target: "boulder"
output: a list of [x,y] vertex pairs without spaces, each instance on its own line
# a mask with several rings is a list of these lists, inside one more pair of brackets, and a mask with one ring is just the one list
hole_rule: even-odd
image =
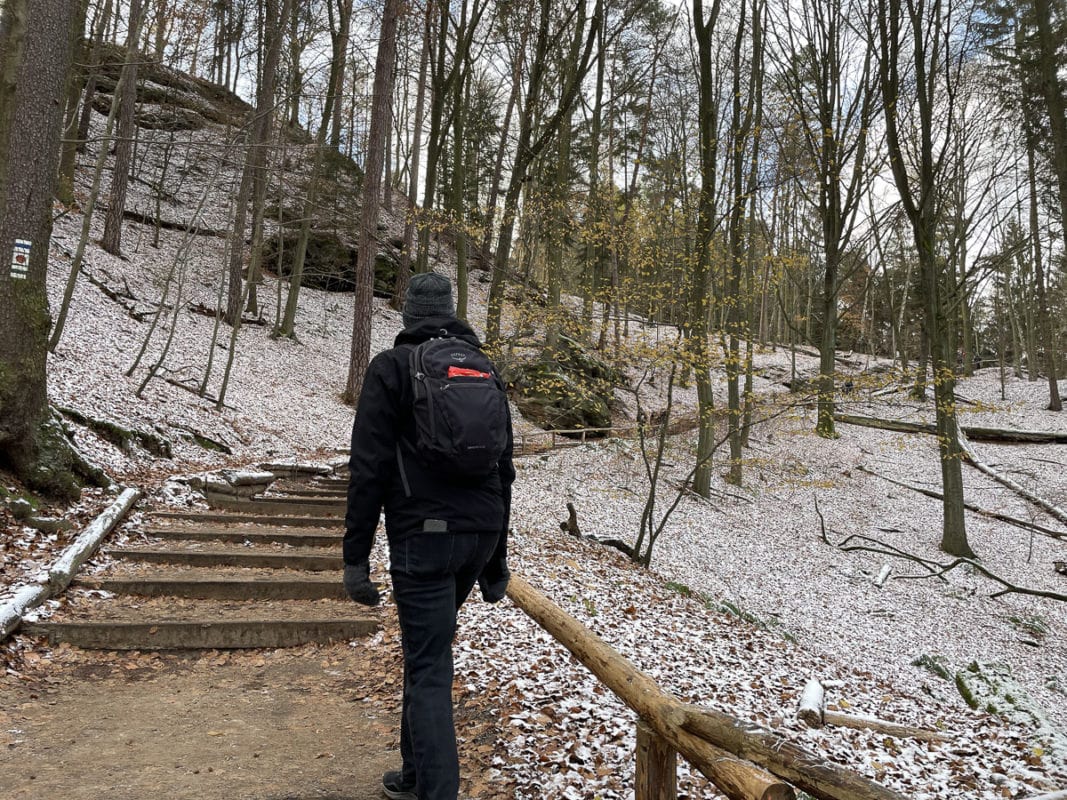
[[608,428],[612,425],[611,405],[614,386],[623,382],[621,374],[611,365],[573,339],[561,337],[558,347],[551,351],[546,350],[535,360],[515,363],[505,368],[505,378],[517,391],[516,404],[522,414],[541,427],[551,430],[575,430]]
[[[312,231],[309,238],[303,269],[302,286],[312,289],[337,292],[351,292],[355,289],[357,250],[332,233]],[[289,276],[292,270],[294,254],[299,237],[297,233],[287,232],[265,242],[263,263],[267,269],[278,272],[283,277]],[[399,261],[393,253],[382,251],[377,254],[375,261],[374,294],[380,297],[390,297],[394,286]],[[282,252],[280,268],[278,254],[280,245]]]

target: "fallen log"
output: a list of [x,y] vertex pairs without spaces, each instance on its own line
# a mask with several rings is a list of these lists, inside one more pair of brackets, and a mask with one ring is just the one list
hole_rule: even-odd
[[825,725],[835,725],[857,729],[869,729],[889,736],[905,738],[913,738],[921,741],[942,742],[949,742],[953,739],[945,734],[929,729],[905,725],[863,715],[856,715],[833,711],[825,711],[823,719]]
[[[975,441],[984,441],[1006,443],[1028,443],[1067,444],[1067,433],[994,428],[979,426],[959,426],[959,430]],[[840,413],[834,413],[834,421],[853,425],[900,432],[936,434],[936,426],[932,424],[878,418]]]
[[67,587],[80,566],[94,554],[101,542],[118,523],[141,496],[141,491],[136,488],[126,488],[112,504],[91,523],[63,553],[48,572],[48,583],[53,596]]
[[825,696],[824,687],[818,679],[812,677],[805,685],[798,707],[797,716],[802,722],[810,727],[822,727],[825,709]]
[[129,209],[124,209],[123,214],[124,218],[146,225],[159,227],[163,229],[179,231],[191,235],[215,238],[224,238],[227,234],[226,232],[182,222],[170,221]]
[[889,577],[892,567],[888,564],[882,566],[882,568],[874,581],[874,586],[878,588],[882,588]]
[[1067,512],[1045,499],[1030,491],[1013,480],[1002,475],[983,462],[978,456],[971,445],[964,431],[959,431],[959,441],[962,452],[969,463],[977,469],[1041,508],[1062,522],[1067,523]]
[[769,730],[710,709],[686,705],[665,692],[606,643],[516,575],[511,577],[507,594],[519,607],[551,634],[663,738],[730,797],[794,797],[793,791],[781,781],[790,782],[819,800],[904,800],[904,796],[830,763]]
[[24,586],[16,592],[15,596],[0,608],[0,642],[20,625],[24,614],[65,589],[78,569],[95,551],[104,537],[113,529],[141,495],[140,489],[128,488],[103,512],[86,529],[64,552],[50,569],[45,581]]
[[951,736],[929,729],[900,724],[864,715],[856,715],[826,710],[824,686],[819,680],[812,678],[805,686],[798,709],[797,717],[809,727],[820,728],[826,725],[835,725],[857,729],[866,729],[894,737],[913,738],[923,741],[938,742],[951,742]]
[[[1033,522],[1016,518],[1005,514],[984,509],[971,503],[965,502],[964,507],[972,512],[1013,525],[1020,528],[1037,532],[1055,539],[1067,539],[1067,532],[1054,530]],[[934,499],[943,500],[943,494],[934,490],[897,480],[881,474],[861,464],[857,469],[862,472],[882,479],[895,485],[906,488]]]
[[23,587],[17,591],[14,597],[0,608],[0,642],[18,627],[24,614],[44,602],[49,596],[49,591],[47,585],[41,584],[30,584]]

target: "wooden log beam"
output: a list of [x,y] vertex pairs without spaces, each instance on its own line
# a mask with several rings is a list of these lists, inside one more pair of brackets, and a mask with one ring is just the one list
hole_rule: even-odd
[[649,677],[638,670],[605,642],[518,576],[511,575],[507,595],[526,613],[552,635],[653,729],[661,737],[713,782],[730,800],[795,800],[795,793],[791,787],[766,772],[681,727],[684,716],[682,703],[664,691]]
[[833,764],[771,731],[754,724],[744,722],[724,713],[697,706],[686,706],[683,726],[688,730],[734,754],[760,766],[819,800],[906,800],[905,796],[844,768]]
[[[1011,429],[993,428],[981,426],[960,426],[960,430],[967,436],[976,441],[984,441],[1006,443],[1026,443],[1067,444],[1067,433],[1043,431],[1031,431]],[[932,424],[878,418],[840,413],[834,413],[834,421],[853,425],[900,432],[936,434],[936,426]]]

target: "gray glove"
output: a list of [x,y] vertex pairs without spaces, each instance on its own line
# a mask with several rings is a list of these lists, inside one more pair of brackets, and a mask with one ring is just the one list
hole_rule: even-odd
[[380,594],[376,585],[371,582],[369,574],[369,561],[365,560],[357,564],[346,564],[344,568],[343,584],[346,592],[353,601],[368,606],[377,606],[380,602]]

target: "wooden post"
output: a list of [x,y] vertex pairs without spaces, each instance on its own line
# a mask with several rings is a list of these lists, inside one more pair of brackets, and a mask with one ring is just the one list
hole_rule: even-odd
[[635,786],[635,800],[677,800],[677,781],[676,754],[673,748],[653,731],[645,722],[639,720],[637,724],[637,742]]

